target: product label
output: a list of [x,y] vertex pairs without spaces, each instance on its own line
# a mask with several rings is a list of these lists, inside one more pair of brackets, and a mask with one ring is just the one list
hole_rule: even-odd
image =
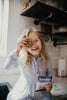
[[38,79],[37,84],[40,86],[44,86],[46,84],[50,84],[52,79],[52,76],[38,76]]

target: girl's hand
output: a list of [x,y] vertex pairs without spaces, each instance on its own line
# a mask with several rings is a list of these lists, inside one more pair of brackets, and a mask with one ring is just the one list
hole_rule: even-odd
[[48,93],[49,92],[50,92],[52,88],[52,81],[51,84],[46,84],[45,87]]
[[17,45],[16,52],[15,53],[18,57],[19,55],[20,50],[24,47],[27,42],[27,38],[24,38],[24,39],[18,42]]

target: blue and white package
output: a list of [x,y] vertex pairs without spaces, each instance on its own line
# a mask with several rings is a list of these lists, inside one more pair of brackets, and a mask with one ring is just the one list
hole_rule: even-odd
[[45,84],[50,84],[52,80],[52,76],[38,76],[37,85],[40,86],[45,86]]

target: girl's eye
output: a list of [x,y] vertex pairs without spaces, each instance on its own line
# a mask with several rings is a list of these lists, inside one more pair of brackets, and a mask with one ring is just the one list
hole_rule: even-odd
[[38,40],[35,40],[36,43]]

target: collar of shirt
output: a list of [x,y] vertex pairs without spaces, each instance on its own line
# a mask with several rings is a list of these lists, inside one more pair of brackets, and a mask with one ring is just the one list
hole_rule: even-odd
[[39,62],[43,60],[43,58],[41,56],[37,58],[32,56],[31,57],[34,62]]

